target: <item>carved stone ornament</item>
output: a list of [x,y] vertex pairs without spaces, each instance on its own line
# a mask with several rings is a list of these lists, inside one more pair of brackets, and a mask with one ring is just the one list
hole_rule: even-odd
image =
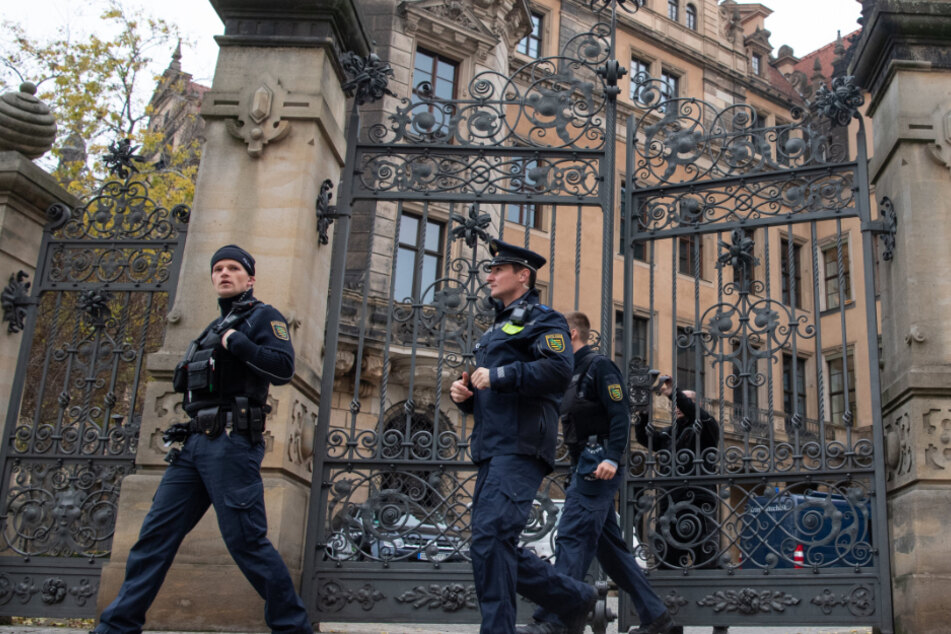
[[934,143],[928,146],[931,156],[938,165],[951,169],[951,105],[947,104],[942,104],[933,111],[931,124],[934,131]]
[[930,469],[942,471],[946,470],[951,462],[951,411],[944,409],[932,409],[924,414],[923,419],[924,429],[926,436],[925,463]]
[[908,412],[903,412],[892,420],[885,423],[885,440],[887,475],[887,482],[894,482],[912,470],[914,455],[911,444],[911,418]]
[[485,61],[489,53],[499,42],[499,38],[473,11],[469,4],[460,0],[404,0],[397,6],[398,13],[404,20],[406,30],[411,33],[422,32],[451,49],[473,51],[480,61]]
[[203,101],[201,114],[208,118],[220,117],[225,119],[226,128],[231,135],[245,142],[250,156],[257,159],[267,145],[284,139],[290,132],[292,119],[320,119],[323,100],[317,95],[295,93],[287,90],[280,79],[265,72],[257,81],[251,82],[245,90],[230,92],[210,90]]

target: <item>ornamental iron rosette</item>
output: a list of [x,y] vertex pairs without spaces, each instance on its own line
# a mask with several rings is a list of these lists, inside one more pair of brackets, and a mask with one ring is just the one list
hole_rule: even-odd
[[133,147],[131,139],[125,138],[112,143],[109,145],[107,153],[102,155],[103,160],[111,175],[124,179],[139,171],[135,164],[145,162],[145,158],[141,155],[135,153],[141,146],[137,145]]
[[346,52],[340,58],[341,64],[347,76],[347,80],[342,86],[343,90],[354,97],[358,105],[373,103],[382,99],[385,95],[398,96],[387,87],[389,78],[394,76],[394,72],[389,63],[382,60],[373,52],[365,58],[351,52]]
[[815,98],[810,105],[811,110],[815,113],[831,120],[836,126],[847,126],[852,119],[859,117],[858,109],[865,103],[861,92],[861,88],[856,84],[854,76],[834,77],[831,82],[831,89],[822,84],[817,91]]

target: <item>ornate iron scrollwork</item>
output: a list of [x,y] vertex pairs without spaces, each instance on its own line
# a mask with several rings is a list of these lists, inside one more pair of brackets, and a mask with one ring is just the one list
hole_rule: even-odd
[[784,612],[787,607],[798,605],[801,600],[783,591],[766,589],[743,588],[739,590],[732,590],[718,591],[706,596],[697,602],[698,605],[713,608],[714,612],[734,612],[746,615],[751,615],[759,613]]
[[37,303],[30,296],[29,290],[32,283],[25,281],[30,276],[24,271],[20,270],[16,274],[11,274],[9,283],[0,294],[0,303],[3,313],[3,321],[8,322],[7,334],[14,334],[20,332],[24,329],[28,306]]
[[416,609],[426,608],[431,609],[439,608],[447,612],[453,612],[465,608],[476,609],[476,598],[475,587],[471,585],[464,586],[457,583],[442,586],[434,583],[427,586],[420,585],[399,595],[396,600],[401,603],[409,603]]

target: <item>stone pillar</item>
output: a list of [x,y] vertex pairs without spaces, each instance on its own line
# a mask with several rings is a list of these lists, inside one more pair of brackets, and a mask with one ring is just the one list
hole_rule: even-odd
[[951,266],[949,197],[951,188],[951,2],[935,0],[863,0],[864,31],[850,68],[861,85],[870,91],[868,114],[873,120],[874,151],[869,170],[878,202],[888,197],[897,213],[897,236],[893,260],[880,265],[883,361],[882,386],[888,470],[887,488],[896,632],[922,634],[947,632],[951,614],[944,590],[951,581],[951,550],[947,546],[947,526],[951,519],[951,321],[948,317],[951,306]]
[[[25,284],[32,284],[42,240],[43,229],[47,222],[46,211],[51,204],[59,202],[72,207],[77,204],[74,198],[47,173],[18,151],[0,151],[0,285],[7,287],[9,283],[17,284],[22,292],[29,294],[30,289],[23,288]],[[9,332],[11,322],[5,321],[0,324],[0,413],[6,414],[11,395],[11,391],[24,334],[20,332]],[[26,277],[16,277],[19,271],[25,272]]]
[[[179,396],[171,389],[171,373],[189,343],[216,314],[216,298],[210,285],[209,258],[220,245],[236,242],[256,256],[256,295],[285,314],[297,355],[296,377],[289,385],[271,389],[270,400],[273,410],[267,420],[267,450],[262,468],[270,538],[299,583],[311,472],[311,449],[318,402],[330,260],[332,244],[319,245],[314,204],[324,178],[338,184],[345,153],[346,106],[338,53],[351,50],[365,56],[369,44],[351,0],[300,3],[294,0],[210,0],[225,25],[214,80],[202,104],[206,135],[180,279],[163,348],[147,360],[150,376],[137,459],[138,472],[123,481],[112,557],[103,572],[99,596],[100,611],[113,599],[123,578],[126,560],[165,467],[161,429],[183,419]],[[264,631],[263,603],[232,561],[219,535],[214,513],[210,511],[184,542],[148,618],[148,628],[235,631]]]

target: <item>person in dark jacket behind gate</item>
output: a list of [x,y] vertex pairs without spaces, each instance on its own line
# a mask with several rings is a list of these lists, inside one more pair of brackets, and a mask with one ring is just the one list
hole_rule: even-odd
[[554,469],[559,403],[571,377],[573,363],[565,317],[541,303],[534,287],[537,269],[545,264],[545,258],[531,251],[495,240],[489,244],[493,258],[486,266],[487,280],[496,309],[495,322],[480,339],[474,350],[476,368],[470,376],[466,371],[450,388],[451,399],[465,412],[475,415],[471,439],[471,455],[478,469],[471,511],[471,557],[476,591],[482,616],[481,634],[514,634],[516,617],[516,592],[560,616],[564,626],[561,632],[582,634],[588,614],[598,598],[593,587],[555,571],[551,565],[518,545],[518,539],[527,522],[535,495],[544,477]]
[[[720,549],[717,516],[719,501],[716,488],[702,485],[686,486],[681,484],[659,493],[657,526],[654,534],[653,549],[664,563],[673,568],[717,568],[716,555]],[[668,475],[672,481],[675,475],[715,475],[718,469],[719,425],[714,417],[696,403],[696,393],[690,390],[674,389],[672,378],[667,376],[660,379],[659,393],[672,399],[675,405],[675,420],[668,429],[654,429],[649,426],[646,413],[639,413],[635,420],[634,428],[636,440],[655,454],[667,454],[660,463],[674,466]],[[726,634],[728,626],[714,626],[713,634]]]
[[[582,580],[596,555],[604,570],[619,587],[631,596],[641,624],[632,634],[666,634],[676,627],[663,601],[655,592],[626,544],[615,514],[614,498],[624,480],[624,466],[627,459],[630,418],[629,400],[620,370],[611,360],[586,345],[590,332],[590,321],[584,313],[574,312],[567,315],[571,343],[574,354],[574,374],[561,406],[565,442],[571,457],[573,472],[557,530],[555,570]],[[554,614],[540,607],[534,614],[534,622],[518,628],[518,634],[548,634],[559,631],[561,620]]]
[[255,263],[251,255],[236,245],[225,245],[211,258],[211,276],[222,315],[212,322],[189,347],[184,360],[176,366],[173,389],[184,394],[183,408],[192,420],[172,426],[164,436],[168,442],[184,441],[182,448],[169,451],[170,463],[156,492],[137,541],[129,553],[126,576],[115,600],[102,612],[95,634],[136,634],[142,631],[147,611],[158,592],[183,538],[213,505],[221,533],[230,554],[246,578],[265,601],[265,621],[274,633],[309,634],[313,632],[304,606],[293,585],[288,569],[268,538],[260,465],[265,451],[263,436],[269,386],[287,384],[294,375],[294,353],[285,318],[274,308],[253,298]]

